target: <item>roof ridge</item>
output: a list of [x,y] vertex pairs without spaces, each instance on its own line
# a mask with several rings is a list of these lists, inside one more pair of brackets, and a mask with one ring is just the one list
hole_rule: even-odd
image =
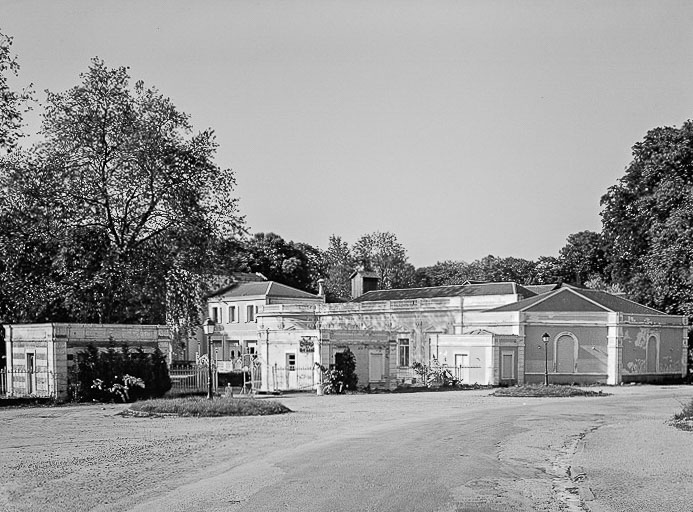
[[[589,292],[596,292],[608,295],[618,300],[622,300],[640,307],[644,307],[660,314],[668,315],[664,312],[643,304],[637,302],[630,299],[613,294],[603,290],[589,289],[583,289]],[[613,309],[612,312],[616,312]]]
[[594,304],[608,312],[617,313],[613,309],[581,293],[579,293],[582,289],[574,288],[560,288],[563,290],[567,290],[572,293],[581,297],[585,300]]

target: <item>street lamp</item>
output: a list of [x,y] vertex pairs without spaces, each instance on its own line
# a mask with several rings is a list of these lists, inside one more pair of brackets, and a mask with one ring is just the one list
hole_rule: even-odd
[[551,336],[547,333],[542,334],[542,339],[544,343],[545,347],[545,372],[544,385],[547,386],[549,385],[548,368],[548,344],[550,337]]
[[209,317],[203,324],[203,331],[207,338],[208,371],[208,387],[207,400],[213,400],[212,363],[212,335],[214,331],[215,327],[215,322]]

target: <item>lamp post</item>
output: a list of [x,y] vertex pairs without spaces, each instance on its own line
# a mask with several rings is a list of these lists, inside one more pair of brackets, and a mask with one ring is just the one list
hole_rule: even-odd
[[212,401],[213,397],[213,384],[212,380],[213,376],[212,369],[212,335],[214,331],[215,327],[215,322],[209,317],[203,324],[203,329],[204,333],[207,337],[207,344],[208,366],[208,388],[207,399]]
[[548,344],[550,337],[551,336],[547,333],[542,334],[542,339],[544,343],[545,347],[545,366],[544,385],[547,386],[549,385],[548,368]]

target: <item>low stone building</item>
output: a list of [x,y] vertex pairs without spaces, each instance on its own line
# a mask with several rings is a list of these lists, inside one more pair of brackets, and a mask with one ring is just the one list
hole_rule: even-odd
[[[412,363],[430,364],[434,361],[445,367],[462,383],[490,385],[543,382],[546,372],[553,383],[616,384],[631,382],[660,382],[681,380],[686,375],[687,322],[684,316],[668,315],[609,293],[566,286],[550,286],[534,289],[510,283],[467,283],[462,285],[393,290],[371,290],[347,303],[329,304],[266,305],[258,310],[259,362],[266,367],[261,389],[308,389],[317,385],[317,378],[310,372],[309,361],[329,367],[336,364],[339,354],[348,348],[355,354],[360,386],[391,388],[417,380]],[[364,276],[354,273],[356,279]]]
[[5,326],[5,341],[7,358],[6,375],[6,393],[13,396],[54,396],[60,398],[67,396],[69,371],[78,353],[85,350],[90,344],[104,350],[113,345],[117,347],[126,344],[133,349],[141,347],[147,352],[152,352],[157,346],[165,355],[169,354],[170,344],[169,332],[166,326],[152,325],[78,324],[56,323],[43,324],[12,324]]

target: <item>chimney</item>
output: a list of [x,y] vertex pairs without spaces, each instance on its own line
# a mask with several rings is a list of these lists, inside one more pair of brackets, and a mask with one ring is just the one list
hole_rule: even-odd
[[317,281],[318,285],[318,291],[317,295],[323,297],[325,296],[324,285],[324,278],[323,280],[322,278]]
[[379,275],[374,271],[357,270],[350,275],[351,281],[352,300],[370,291],[378,290],[380,281]]

